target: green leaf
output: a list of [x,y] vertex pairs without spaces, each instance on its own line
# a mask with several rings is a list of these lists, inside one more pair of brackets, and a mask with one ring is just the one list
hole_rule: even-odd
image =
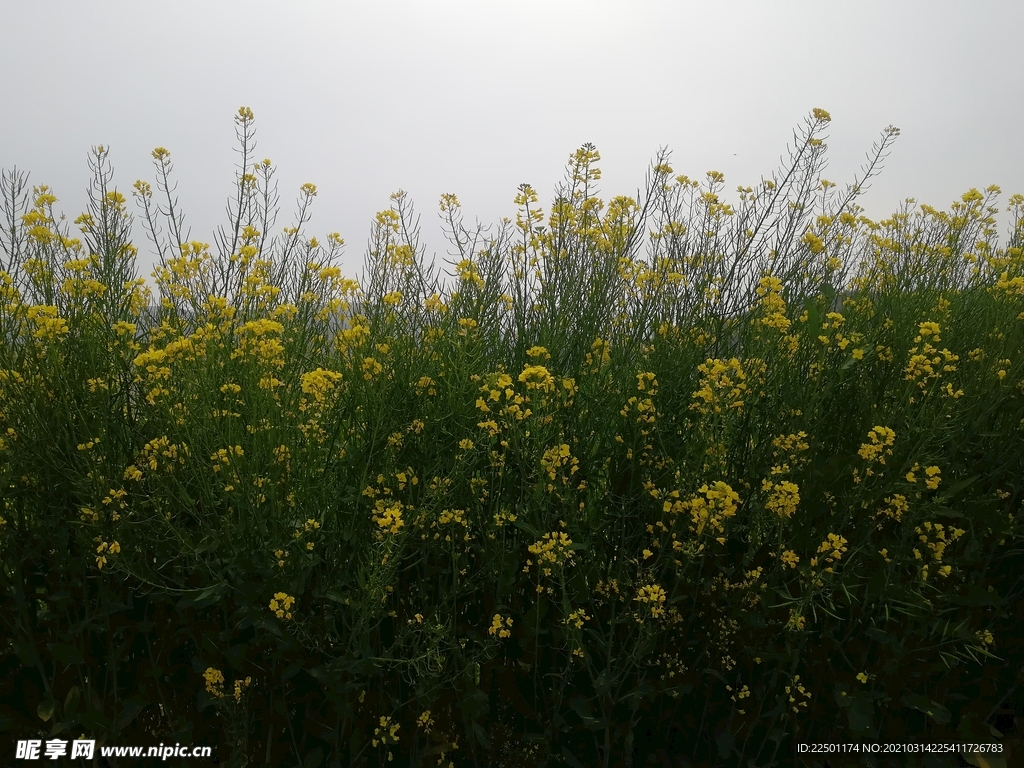
[[809,332],[815,337],[820,334],[821,318],[815,302],[810,296],[804,300],[804,309],[807,313],[808,319],[805,325]]
[[49,734],[50,737],[54,737],[63,732],[73,725],[76,721],[73,719],[66,719],[58,722],[55,722]]
[[722,729],[716,736],[716,743],[720,751],[721,758],[727,758],[732,754],[735,743],[735,736],[729,729]]
[[570,704],[573,710],[583,719],[593,719],[593,714],[588,700],[582,697],[577,696],[570,699]]
[[850,729],[855,733],[864,733],[870,729],[873,713],[873,705],[871,700],[861,696],[857,696],[851,699],[850,705],[847,711],[847,716]]
[[563,745],[561,753],[563,759],[573,768],[584,768],[583,764],[569,751],[567,747]]
[[948,496],[952,496],[973,483],[981,477],[981,475],[976,474],[957,483],[949,487],[944,493]]
[[37,707],[37,715],[44,721],[49,721],[52,717],[54,713],[55,704],[51,699],[40,703]]
[[193,600],[193,604],[197,607],[201,607],[215,603],[222,597],[227,588],[226,582],[220,582],[206,587]]
[[64,706],[64,710],[66,715],[76,714],[80,699],[80,688],[76,685],[70,689],[65,699]]
[[119,730],[125,728],[134,721],[150,702],[143,695],[136,693],[125,699],[122,703],[123,709],[116,721],[116,725]]
[[303,762],[303,768],[318,768],[323,761],[323,757],[324,757],[322,748],[317,747],[308,754]]
[[195,547],[194,552],[195,554],[199,554],[207,552],[216,552],[220,545],[219,538],[210,536],[211,537],[206,537]]
[[932,700],[925,696],[917,694],[903,695],[902,700],[905,705],[926,714],[939,724],[947,724],[951,718],[951,714],[949,710],[939,703]]

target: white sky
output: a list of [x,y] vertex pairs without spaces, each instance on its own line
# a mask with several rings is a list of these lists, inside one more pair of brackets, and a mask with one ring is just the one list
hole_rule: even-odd
[[[711,168],[725,173],[727,199],[737,203],[736,185],[753,185],[777,167],[793,132],[815,106],[831,111],[827,177],[844,188],[885,126],[895,124],[902,132],[883,170],[859,202],[873,218],[886,218],[906,196],[944,209],[970,187],[1002,186],[1001,209],[1012,192],[1024,192],[1024,87],[1019,42],[1024,23],[1024,2],[1010,2],[737,0],[716,3],[685,0],[366,0],[362,2],[175,1],[170,3],[58,0],[49,3],[8,1],[1,4],[3,95],[0,99],[0,167],[28,170],[31,184],[50,184],[69,220],[85,209],[90,146],[109,145],[117,188],[129,197],[135,179],[156,183],[149,152],[159,145],[171,150],[180,203],[193,239],[212,243],[234,180],[234,113],[244,104],[256,113],[257,158],[270,157],[276,166],[282,205],[277,228],[290,224],[299,186],[308,180],[319,187],[307,235],[339,231],[347,243],[342,271],[354,278],[360,271],[374,212],[390,207],[390,193],[406,189],[422,218],[422,240],[430,256],[449,252],[436,215],[441,192],[457,193],[468,224],[514,217],[516,186],[527,181],[537,189],[546,212],[569,155],[587,140],[595,143],[602,156],[601,197],[636,193],[659,146],[669,146],[675,171],[699,179]],[[136,227],[142,270],[148,276],[153,257],[141,226]],[[1000,215],[1000,236],[1004,239],[1009,216]]]

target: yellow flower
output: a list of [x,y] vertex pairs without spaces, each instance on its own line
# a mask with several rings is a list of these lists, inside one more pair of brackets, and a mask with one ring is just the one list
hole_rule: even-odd
[[283,592],[277,592],[269,604],[269,609],[279,618],[291,619],[292,615],[289,610],[295,601],[295,598]]
[[[528,552],[536,557],[538,565],[545,576],[550,576],[553,568],[567,562],[572,562],[574,553],[571,548],[573,543],[572,539],[563,531],[547,533],[539,540],[528,547]],[[526,571],[533,564],[533,560],[527,559]]]
[[570,613],[566,620],[566,624],[574,627],[577,629],[581,629],[584,623],[591,618],[584,609],[577,609]]
[[652,617],[656,618],[665,614],[664,607],[663,607],[666,600],[666,594],[664,590],[660,585],[654,584],[649,584],[639,588],[634,601],[640,602],[649,606]]
[[865,672],[861,672],[856,676],[859,681],[863,684],[867,684],[869,677]]
[[509,637],[511,633],[509,629],[512,625],[513,621],[511,617],[503,617],[497,613],[493,616],[491,625],[487,633],[492,636],[496,636],[500,638],[505,638]]
[[887,447],[893,445],[896,435],[892,429],[882,426],[876,426],[868,432],[869,442],[862,444],[858,452],[861,457],[868,461],[878,460],[881,465],[885,463],[884,454],[892,455],[893,451]]
[[204,677],[206,682],[206,690],[212,695],[218,698],[224,697],[222,688],[224,683],[224,677],[221,671],[212,667],[208,667],[204,673]]
[[780,517],[789,519],[794,513],[800,502],[799,487],[794,483],[787,481],[777,484],[766,479],[762,483],[762,490],[770,495],[766,503],[767,509]]
[[817,254],[821,252],[825,249],[825,244],[823,240],[813,233],[808,231],[803,237],[802,240],[808,247],[808,248],[812,253]]
[[434,723],[434,722],[431,716],[431,711],[428,709],[423,712],[417,719],[417,724],[424,729],[425,733],[429,734]]
[[364,375],[364,379],[369,381],[376,375],[380,374],[383,369],[382,365],[372,357],[368,357],[363,359],[362,368]]
[[240,701],[244,690],[246,688],[251,684],[251,677],[246,677],[244,681],[240,680],[236,680],[234,683],[234,698],[236,702]]
[[525,367],[518,377],[518,381],[525,384],[528,389],[538,389],[549,393],[554,391],[555,387],[554,379],[546,367],[530,365]]

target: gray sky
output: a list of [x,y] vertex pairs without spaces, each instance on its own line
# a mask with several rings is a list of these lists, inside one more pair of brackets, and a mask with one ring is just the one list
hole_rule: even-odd
[[[50,3],[6,1],[0,8],[5,33],[0,55],[4,81],[0,127],[0,167],[28,170],[31,184],[50,184],[69,220],[85,209],[89,147],[109,145],[118,189],[128,196],[136,178],[156,183],[149,152],[159,145],[171,150],[180,203],[193,239],[213,243],[213,228],[227,221],[224,207],[234,179],[234,113],[244,104],[256,113],[257,158],[270,157],[278,168],[282,208],[277,228],[290,224],[300,184],[313,181],[319,188],[308,235],[339,231],[347,244],[341,267],[348,277],[358,276],[374,212],[388,208],[392,191],[406,189],[420,214],[427,253],[444,259],[449,248],[438,223],[438,198],[444,191],[458,194],[467,224],[514,217],[516,186],[527,181],[538,190],[545,212],[570,154],[588,140],[602,153],[601,197],[635,193],[660,145],[671,148],[674,171],[699,179],[711,168],[725,173],[727,200],[737,202],[736,185],[753,185],[777,167],[794,130],[815,106],[831,111],[827,178],[845,187],[886,125],[902,129],[885,167],[859,202],[873,218],[886,218],[908,196],[943,209],[970,187],[1002,186],[1001,209],[1011,194],[1024,191],[1024,109],[1019,42],[1024,23],[1024,2],[871,0],[849,3],[794,0],[735,0],[717,3],[682,0],[376,0],[361,2],[176,1],[169,3],[56,0]],[[149,275],[153,257],[141,227],[136,228],[143,273]],[[1004,239],[1009,216],[1000,215],[1000,238]]]

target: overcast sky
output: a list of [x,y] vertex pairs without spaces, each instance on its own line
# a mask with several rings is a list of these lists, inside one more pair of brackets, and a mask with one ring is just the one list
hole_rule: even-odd
[[[754,185],[778,166],[794,131],[815,106],[830,111],[828,178],[844,188],[888,124],[902,129],[883,171],[860,202],[870,217],[885,218],[908,196],[944,209],[970,187],[1002,186],[1001,208],[1013,192],[1024,192],[1024,86],[1019,43],[1024,24],[1024,4],[1018,0],[928,1],[680,0],[403,0],[257,2],[175,0],[169,3],[57,0],[50,2],[2,2],[0,167],[29,170],[31,184],[50,184],[70,220],[85,208],[90,146],[109,145],[117,187],[128,197],[135,179],[155,180],[149,152],[159,145],[171,150],[180,201],[192,238],[212,243],[234,181],[234,115],[243,104],[255,111],[259,159],[270,157],[278,168],[282,206],[277,228],[290,224],[300,184],[311,181],[319,187],[308,235],[339,231],[347,244],[342,269],[351,278],[360,273],[373,214],[390,206],[389,194],[404,188],[420,213],[427,255],[448,258],[437,215],[440,194],[457,193],[468,224],[514,217],[516,186],[527,181],[538,190],[545,212],[570,154],[588,140],[602,153],[600,195],[635,194],[660,146],[671,148],[674,171],[699,178],[711,168],[725,173],[727,200],[737,203],[736,185]],[[143,272],[151,272],[152,250],[137,226]],[[999,216],[1003,241],[1009,219]]]

